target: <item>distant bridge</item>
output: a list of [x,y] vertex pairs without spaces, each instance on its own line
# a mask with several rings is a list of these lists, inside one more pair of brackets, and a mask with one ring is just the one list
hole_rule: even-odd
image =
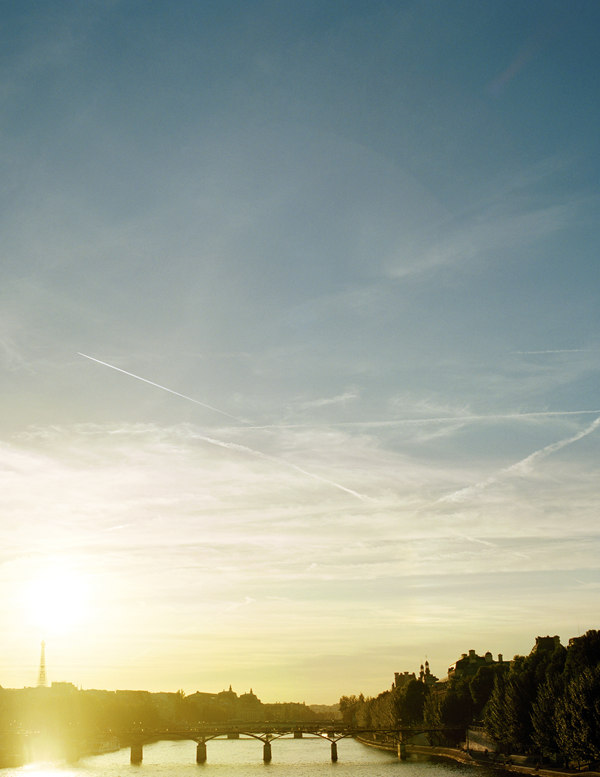
[[339,721],[287,722],[241,722],[218,724],[201,724],[191,728],[138,729],[122,733],[117,738],[124,744],[129,744],[131,749],[130,759],[132,764],[140,764],[143,759],[143,744],[168,739],[191,740],[196,742],[196,762],[201,764],[207,761],[207,742],[213,739],[222,738],[230,739],[249,738],[260,740],[263,744],[263,759],[266,764],[272,760],[271,741],[288,736],[299,740],[306,735],[320,737],[331,742],[331,761],[337,762],[337,742],[341,739],[366,735],[383,737],[396,743],[399,757],[405,758],[405,738],[422,733],[441,733],[449,730],[445,728],[395,726],[379,727],[350,726]]

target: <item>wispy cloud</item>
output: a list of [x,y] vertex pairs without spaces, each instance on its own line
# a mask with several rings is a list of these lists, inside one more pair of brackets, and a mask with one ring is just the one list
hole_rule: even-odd
[[326,397],[310,400],[303,401],[298,404],[299,409],[315,409],[323,407],[328,407],[333,405],[344,404],[348,402],[359,398],[360,392],[356,389],[352,389],[332,397]]
[[455,218],[439,225],[437,230],[441,236],[428,242],[405,246],[402,250],[402,259],[390,265],[389,272],[391,276],[398,279],[421,274],[447,266],[464,266],[474,261],[480,262],[491,253],[500,249],[504,252],[531,244],[549,237],[573,222],[578,210],[572,201],[537,208],[533,203],[527,208],[522,206],[520,210],[510,211],[505,208],[500,209],[494,204],[482,207],[476,212]]
[[[235,442],[219,440],[213,437],[198,434],[197,438],[211,445],[259,457],[278,465],[287,467],[299,473],[324,484],[331,486],[361,500],[369,499],[368,497],[331,479],[310,471],[286,459],[264,453],[252,447]],[[79,352],[78,355],[155,387],[232,419],[243,423],[242,420],[226,412],[193,398],[108,363]]]
[[530,37],[521,45],[508,65],[488,84],[487,91],[495,96],[500,95],[508,86],[512,80],[516,78],[550,41],[556,34],[558,28],[547,25],[542,28],[534,35]]
[[25,358],[18,346],[10,336],[5,334],[0,334],[0,364],[4,369],[12,371],[27,368],[27,363]]
[[[210,438],[194,426],[161,427],[148,424],[90,425],[32,430],[0,448],[0,488],[2,509],[14,519],[0,531],[4,565],[0,564],[0,583],[7,592],[33,572],[38,561],[52,555],[85,567],[99,595],[94,605],[97,622],[130,633],[125,612],[137,607],[136,627],[144,632],[151,656],[156,656],[166,627],[192,643],[200,637],[193,623],[210,620],[220,656],[227,654],[227,641],[235,632],[237,645],[251,652],[259,621],[273,624],[272,654],[291,662],[301,655],[300,644],[327,623],[337,638],[314,637],[324,651],[333,647],[340,634],[351,633],[354,650],[389,638],[390,612],[403,612],[399,630],[411,623],[417,643],[422,645],[434,623],[451,633],[452,613],[439,611],[439,595],[477,583],[472,608],[487,607],[497,588],[505,590],[504,575],[586,568],[598,546],[591,539],[597,515],[596,478],[579,466],[576,482],[578,526],[589,525],[587,538],[574,536],[556,492],[558,487],[569,509],[570,491],[560,484],[542,491],[562,515],[550,528],[548,510],[521,497],[518,519],[510,520],[512,492],[489,506],[484,524],[466,502],[449,517],[444,503],[432,504],[429,494],[462,474],[445,464],[441,468],[384,450],[376,439],[347,432],[281,430],[270,433],[270,448],[305,457],[312,471],[328,461],[333,481],[344,472],[377,500],[350,500],[338,488],[314,488],[304,475],[261,456],[250,455],[243,445]],[[522,606],[526,611],[538,601],[528,581],[531,602]],[[358,625],[355,619],[362,608],[371,614]],[[182,645],[170,643],[168,648],[181,656]],[[571,544],[566,558],[563,543],[568,534]]]
[[[524,248],[541,244],[565,229],[585,221],[591,223],[596,207],[590,210],[590,196],[582,192],[565,193],[552,187],[552,183],[565,167],[565,158],[551,157],[537,162],[526,169],[521,168],[501,172],[479,196],[476,202],[447,212],[441,219],[434,220],[413,240],[404,240],[388,264],[388,275],[400,279],[423,274],[446,267],[467,268],[477,266],[520,252]],[[547,192],[550,188],[554,196],[548,199]]]

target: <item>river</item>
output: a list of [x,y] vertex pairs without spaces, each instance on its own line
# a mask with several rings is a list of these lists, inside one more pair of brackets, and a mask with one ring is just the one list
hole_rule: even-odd
[[262,758],[262,742],[252,739],[226,740],[212,740],[207,743],[207,762],[201,766],[195,763],[196,743],[191,741],[162,741],[144,746],[142,765],[131,765],[129,747],[110,753],[83,758],[76,765],[30,764],[16,768],[0,769],[0,777],[198,777],[200,772],[205,777],[303,777],[464,777],[488,777],[493,773],[490,768],[453,763],[411,759],[400,761],[395,754],[367,747],[351,739],[343,739],[338,742],[338,763],[332,763],[330,759],[330,743],[323,739],[306,737],[298,740],[287,738],[272,741],[272,763],[264,764]]

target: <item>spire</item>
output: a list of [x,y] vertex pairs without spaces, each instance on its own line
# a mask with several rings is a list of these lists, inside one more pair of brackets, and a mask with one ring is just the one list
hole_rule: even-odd
[[37,687],[47,687],[46,665],[45,658],[45,643],[43,640],[41,643],[41,651],[40,662]]

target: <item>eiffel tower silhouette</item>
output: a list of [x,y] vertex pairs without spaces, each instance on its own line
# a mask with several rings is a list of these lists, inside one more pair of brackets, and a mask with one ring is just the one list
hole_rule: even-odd
[[46,663],[45,660],[45,643],[43,640],[41,643],[41,651],[39,671],[38,678],[37,687],[47,687]]

